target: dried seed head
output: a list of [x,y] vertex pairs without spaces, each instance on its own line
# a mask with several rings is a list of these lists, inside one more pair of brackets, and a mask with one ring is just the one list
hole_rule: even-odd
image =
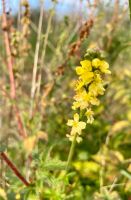
[[81,44],[83,41],[85,39],[89,36],[91,28],[92,28],[93,24],[93,19],[90,19],[84,23],[80,29],[79,36],[79,38],[75,43],[71,44],[68,55],[70,56],[68,57],[72,56],[78,52],[80,48]]

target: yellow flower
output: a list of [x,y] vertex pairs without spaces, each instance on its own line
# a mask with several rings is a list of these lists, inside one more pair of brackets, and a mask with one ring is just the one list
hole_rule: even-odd
[[94,116],[94,113],[91,109],[90,107],[89,110],[88,108],[85,114],[87,118],[87,123],[91,123],[90,124],[94,121],[93,114]]
[[6,200],[7,199],[6,192],[4,191],[5,190],[0,187],[0,199]]
[[90,96],[90,104],[92,105],[96,105],[97,107],[100,103],[99,99],[98,98],[94,96]]
[[78,75],[82,75],[84,73],[88,71],[88,72],[92,71],[91,61],[87,60],[84,60],[79,63],[83,66],[82,67],[80,66],[76,67],[76,72]]
[[95,70],[94,75],[94,81],[98,83],[102,83],[103,81],[100,74],[98,70]]
[[92,90],[87,93],[85,89],[81,90],[80,89],[74,97],[75,101],[74,103],[73,101],[73,104],[72,109],[75,110],[78,108],[80,108],[80,110],[86,109],[89,105],[90,104],[95,105],[99,105],[100,101],[98,99],[94,94],[97,94],[93,92],[95,91],[92,91]]
[[86,124],[86,123],[82,121],[79,121],[79,116],[77,112],[75,115],[74,113],[74,120],[68,120],[67,124],[68,126],[72,126],[71,135],[74,136],[77,132],[80,136],[81,134],[81,132],[84,128],[85,130]]
[[73,102],[72,109],[75,110],[80,107],[80,106],[79,102]]
[[92,61],[92,66],[96,68],[98,68],[99,67],[101,63],[100,59],[96,58],[95,57]]
[[93,105],[97,105],[97,107],[100,103],[99,98],[98,100],[95,96],[91,96],[90,99],[90,103]]
[[109,65],[105,60],[100,60],[99,58],[95,58],[91,60],[84,60],[80,62],[81,66],[76,67],[76,72],[79,77],[74,86],[75,90],[76,93],[74,97],[74,101],[72,107],[73,110],[80,109],[80,111],[83,110],[83,114],[87,117],[87,122],[79,121],[79,115],[76,113],[74,116],[74,120],[68,120],[68,121],[67,125],[72,127],[70,134],[67,134],[67,138],[68,137],[70,141],[74,141],[75,138],[78,143],[82,141],[81,134],[82,130],[86,128],[86,123],[90,123],[91,124],[94,120],[94,116],[93,118],[94,113],[92,110],[93,105],[99,106],[98,105],[100,104],[100,100],[98,98],[99,95],[103,95],[105,90],[104,85],[104,79],[103,73],[105,73],[110,74]]
[[77,101],[73,102],[73,104],[72,109],[75,110],[78,108],[80,108],[80,110],[87,108],[89,104],[90,103],[82,99],[81,101]]
[[84,84],[83,80],[79,80],[76,82],[75,89],[76,90],[77,90],[81,89],[84,85]]
[[102,95],[103,95],[105,90],[102,83],[98,83],[94,81],[94,82],[90,84],[89,88],[89,92],[93,94],[94,96],[98,96],[99,94]]
[[80,79],[84,82],[82,83],[87,84],[91,82],[94,76],[94,73],[92,71],[91,61],[87,60],[84,60],[80,62],[82,66],[83,67],[76,67],[76,72],[80,77]]
[[[66,136],[68,137],[70,141],[73,141],[75,136],[73,135],[67,134]],[[76,136],[76,140],[79,144],[82,140],[82,137],[78,136]]]
[[90,60],[84,60],[79,63],[81,64],[83,68],[88,69],[86,70],[90,71],[92,70],[91,61]]
[[87,73],[83,73],[80,77],[83,81],[85,85],[88,84],[93,80],[94,74],[93,72],[85,72]]
[[100,64],[100,67],[99,68],[102,73],[112,74],[111,73],[111,71],[109,69],[109,65],[106,61],[102,60]]
[[17,193],[15,197],[17,199],[15,200],[20,200],[21,197],[19,193]]
[[78,136],[77,135],[76,140],[79,144],[82,140],[82,137]]
[[78,108],[83,109],[87,108],[89,106],[90,98],[90,94],[86,92],[86,91],[84,88],[83,90],[79,90],[75,96],[75,98],[74,96],[75,102],[73,104],[72,110],[73,108],[74,110]]

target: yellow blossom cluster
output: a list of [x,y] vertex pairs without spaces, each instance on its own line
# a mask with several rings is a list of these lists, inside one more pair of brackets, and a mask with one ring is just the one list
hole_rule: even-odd
[[82,140],[81,136],[82,130],[86,128],[86,124],[87,123],[91,124],[94,120],[94,113],[91,107],[95,105],[98,106],[100,102],[98,98],[99,95],[103,95],[105,90],[104,85],[104,74],[110,74],[109,65],[104,59],[101,59],[97,57],[95,57],[91,59],[85,59],[80,62],[81,66],[76,67],[76,72],[79,77],[75,85],[75,89],[76,95],[75,93],[72,109],[80,113],[83,112],[85,117],[86,115],[87,120],[86,122],[80,121],[79,120],[80,117],[78,113],[74,113],[74,120],[68,120],[67,125],[72,127],[71,133],[66,136],[70,139],[72,142],[75,136],[78,143]]

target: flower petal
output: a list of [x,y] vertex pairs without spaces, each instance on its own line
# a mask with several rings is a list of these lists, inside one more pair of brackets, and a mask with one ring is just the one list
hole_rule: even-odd
[[101,63],[100,59],[96,58],[95,57],[92,61],[92,66],[96,68],[98,68],[99,67]]
[[100,103],[100,101],[95,97],[91,97],[90,99],[90,103],[93,105],[99,105]]
[[73,122],[75,121],[72,120],[68,120],[67,125],[69,126],[73,126]]
[[94,114],[94,112],[90,109],[92,108],[88,108],[85,114],[87,117],[93,116]]
[[78,102],[73,102],[72,109],[75,110],[80,107],[80,103]]
[[86,128],[86,123],[81,121],[79,123],[79,127],[81,130]]
[[99,68],[100,68],[101,72],[104,73],[111,74],[110,70],[109,69],[109,65],[106,61],[102,60]]
[[83,139],[79,136],[77,136],[76,140],[79,144],[82,140]]
[[93,70],[92,69],[91,62],[90,60],[84,60],[80,62],[80,63],[84,69],[88,70],[89,71]]
[[85,84],[87,84],[91,82],[93,80],[94,74],[93,72],[88,72],[83,74],[82,73],[81,78]]
[[84,70],[83,71],[82,67],[76,67],[76,70],[75,68],[77,75],[79,75],[83,74]]
[[75,86],[75,90],[79,90],[80,89],[84,86],[84,82],[83,81],[79,79],[76,84]]
[[93,116],[91,116],[87,118],[87,123],[92,124],[94,120]]
[[79,117],[78,113],[75,113],[74,116],[74,120],[75,122],[79,122]]

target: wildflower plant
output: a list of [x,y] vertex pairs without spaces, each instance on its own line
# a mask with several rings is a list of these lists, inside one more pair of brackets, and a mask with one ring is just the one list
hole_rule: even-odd
[[[105,90],[104,86],[105,84],[105,75],[107,74],[111,74],[111,72],[109,69],[109,65],[104,59],[104,57],[100,51],[96,49],[88,49],[84,57],[84,60],[80,61],[81,66],[76,67],[76,72],[78,76],[79,76],[74,85],[75,91],[74,101],[72,107],[72,108],[75,112],[74,116],[74,120],[69,119],[67,123],[67,125],[72,127],[71,130],[70,134],[67,134],[67,136],[72,143],[68,157],[66,169],[68,171],[69,166],[72,159],[73,154],[76,142],[79,143],[82,141],[82,130],[86,128],[86,124],[92,124],[94,120],[94,117],[93,106],[98,106],[100,103],[99,96],[104,94]],[[86,122],[81,120],[81,119],[85,117],[86,117]]]
[[[99,50],[93,49],[95,50],[88,49],[86,54],[85,55],[84,60],[80,61],[81,66],[76,67],[76,73],[79,77],[75,84],[75,92],[74,101],[72,107],[72,108],[75,112],[74,116],[74,120],[68,120],[67,125],[72,127],[71,130],[70,134],[67,134],[67,136],[71,142],[75,139],[78,143],[82,141],[82,130],[86,128],[86,124],[92,124],[94,120],[94,115],[93,106],[98,106],[100,103],[99,96],[104,94],[105,90],[104,86],[105,82],[105,74],[111,74],[110,70],[109,69],[109,64],[105,61],[103,56],[101,52]],[[82,121],[78,121],[85,115],[87,119],[86,122]]]
[[[108,11],[106,5],[103,7],[103,1],[91,3],[87,2],[87,7],[82,0],[78,6],[81,10],[73,9],[74,18],[71,13],[64,17],[59,15],[56,8],[60,6],[57,0],[52,1],[50,12],[45,10],[44,0],[37,1],[38,6],[35,11],[27,0],[23,0],[19,1],[18,14],[13,15],[9,3],[5,0],[1,0],[1,7],[2,11],[1,16],[2,27],[1,34],[1,54],[0,58],[1,64],[0,95],[1,99],[0,118],[0,125],[1,129],[0,138],[0,199],[7,200],[15,199],[26,200],[63,200],[67,199],[71,200],[98,199],[129,199],[131,195],[131,189],[130,138],[131,107],[130,82],[131,74],[130,65],[131,61],[130,56],[130,43],[131,39],[128,30],[129,24],[128,22],[127,9],[116,0],[108,5]],[[79,58],[80,64],[74,70],[76,73],[76,79],[73,86],[74,96],[70,99],[69,83],[74,74],[70,68],[73,62],[77,63]],[[91,49],[98,44],[106,52],[108,59],[112,66],[112,76],[109,90],[105,91],[108,81],[107,79],[111,73],[109,67],[102,52],[98,49]],[[82,60],[80,60],[80,51],[83,52],[87,44],[92,48],[87,50]],[[70,104],[72,101],[71,119],[67,120],[67,115],[70,111]],[[106,91],[107,94],[102,102],[102,97]],[[76,143],[80,143],[76,151],[75,147]],[[85,133],[86,140],[82,142]],[[95,115],[99,113],[99,120]],[[75,155],[73,161],[72,158],[75,150]],[[126,29],[121,29],[121,27],[126,27]]]

